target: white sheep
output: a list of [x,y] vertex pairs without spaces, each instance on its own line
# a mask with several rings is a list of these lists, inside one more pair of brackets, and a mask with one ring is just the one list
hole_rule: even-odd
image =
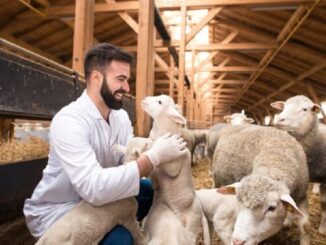
[[[145,223],[145,230],[149,238],[150,243],[163,244],[195,244],[197,235],[200,231],[203,223],[204,229],[204,236],[205,244],[209,244],[209,239],[207,221],[204,215],[198,198],[196,196],[192,176],[190,152],[188,150],[184,155],[172,161],[160,165],[152,171],[152,178],[155,191],[153,205],[149,213]],[[185,135],[188,135],[187,129],[182,126],[186,124],[186,119],[181,115],[171,97],[163,95],[152,97],[147,97],[141,102],[142,107],[153,119],[153,126],[150,133],[150,139],[155,140],[168,132],[175,134],[179,134],[186,139]],[[178,218],[169,223],[169,227],[166,227],[165,214],[172,218],[173,214]],[[164,233],[157,231],[168,229],[170,238],[166,241]],[[183,233],[180,227],[184,227]]]
[[211,242],[213,238],[213,229],[221,239],[225,245],[231,244],[231,237],[236,219],[237,211],[237,198],[233,195],[225,195],[218,193],[216,188],[211,189],[201,189],[196,191],[196,194],[200,201],[205,215],[207,219],[209,225],[210,237]]
[[[105,234],[117,225],[121,225],[130,231],[134,240],[135,244],[143,244],[143,240],[136,216],[138,205],[134,197],[130,197],[113,202],[100,206],[94,206],[83,200],[52,225],[36,243],[38,245],[54,245],[58,244],[73,245],[77,244],[82,245],[98,244]],[[125,159],[125,163],[135,160],[146,150],[151,141],[147,139],[135,137],[131,140],[126,148],[115,146],[115,149],[126,153]]]
[[275,125],[277,128],[285,130],[290,134],[296,138],[303,147],[307,157],[310,179],[313,182],[321,183],[320,188],[320,195],[322,214],[321,222],[319,228],[319,232],[326,235],[326,125],[319,123],[317,114],[321,109],[319,105],[314,103],[308,98],[302,95],[289,98],[286,102],[278,101],[271,104],[272,107],[282,111],[278,116]]
[[[238,202],[238,210],[236,222],[232,236],[233,245],[242,244],[248,245],[256,244],[272,235],[280,230],[286,217],[287,211],[294,214],[299,218],[300,240],[300,245],[309,244],[309,238],[308,229],[310,225],[308,217],[306,194],[309,179],[306,158],[302,147],[295,139],[285,132],[272,127],[265,127],[253,125],[239,125],[224,129],[224,131],[216,147],[213,159],[213,174],[215,185],[221,193],[236,194]],[[302,211],[297,208],[296,203],[298,203]],[[231,185],[226,187],[221,187],[224,185]]]
[[254,119],[250,118],[248,118],[245,114],[239,113],[232,113],[234,114],[224,116],[226,123],[231,123],[229,124],[234,125],[249,124],[254,123]]

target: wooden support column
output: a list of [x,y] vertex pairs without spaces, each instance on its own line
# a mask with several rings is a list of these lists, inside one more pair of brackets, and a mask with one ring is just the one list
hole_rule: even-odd
[[179,75],[178,80],[179,78],[178,85],[178,104],[179,104],[181,108],[181,112],[183,113],[184,101],[184,89],[185,69],[185,55],[186,35],[186,12],[187,14],[186,6],[185,2],[182,2],[181,9],[181,26],[180,24],[181,31],[180,29],[181,37],[180,42],[179,61]]
[[94,0],[75,0],[75,22],[74,27],[73,50],[73,56],[72,69],[76,71],[80,74],[84,74],[83,64],[84,62],[84,55],[91,45],[93,41],[93,37],[94,15]]
[[139,3],[139,17],[138,21],[139,25],[138,39],[137,50],[137,63],[136,86],[136,135],[138,136],[147,137],[150,129],[150,119],[141,108],[140,104],[142,100],[145,96],[152,96],[154,91],[154,0],[140,0]]
[[196,57],[196,53],[193,49],[192,53],[192,57],[191,72],[191,78],[190,91],[190,95],[188,99],[189,111],[189,117],[188,119],[192,121],[194,120],[194,106],[195,102],[194,95],[195,75],[195,65]]
[[170,80],[169,78],[169,96],[174,99],[174,72],[175,66],[173,57],[170,53],[170,67],[169,74],[170,72],[169,76]]

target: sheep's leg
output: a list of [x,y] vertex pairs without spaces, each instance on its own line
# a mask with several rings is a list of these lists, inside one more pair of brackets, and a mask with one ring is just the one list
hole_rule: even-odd
[[319,228],[319,233],[326,235],[326,183],[321,183],[320,188],[320,193],[321,211],[322,215],[321,216],[321,222]]
[[299,208],[304,214],[304,217],[300,219],[299,220],[298,225],[299,223],[300,237],[300,245],[309,245],[310,243],[310,236],[309,234],[311,229],[311,225],[309,219],[309,215],[307,199],[306,199],[300,203]]
[[139,245],[140,245],[144,244],[144,240],[141,234],[140,228],[138,223],[136,219],[136,218],[133,220],[126,220],[126,221],[123,225],[131,234],[133,238],[134,242],[134,244]]

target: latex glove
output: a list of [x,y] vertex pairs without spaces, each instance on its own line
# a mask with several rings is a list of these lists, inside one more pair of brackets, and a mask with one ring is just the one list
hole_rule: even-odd
[[186,143],[180,135],[171,135],[171,133],[167,133],[157,139],[149,150],[143,153],[144,154],[146,155],[154,166],[158,166],[160,163],[167,162],[179,157],[187,152],[186,145]]

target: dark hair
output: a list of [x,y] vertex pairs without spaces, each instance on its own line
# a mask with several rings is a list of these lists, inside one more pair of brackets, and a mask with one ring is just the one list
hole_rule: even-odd
[[92,46],[88,52],[86,53],[84,61],[84,69],[86,82],[88,80],[91,74],[91,73],[94,69],[98,69],[102,72],[105,72],[103,71],[106,65],[110,64],[112,60],[123,61],[127,63],[132,64],[133,62],[133,58],[132,54],[130,54],[111,44],[107,43],[99,43],[101,44],[96,44]]

